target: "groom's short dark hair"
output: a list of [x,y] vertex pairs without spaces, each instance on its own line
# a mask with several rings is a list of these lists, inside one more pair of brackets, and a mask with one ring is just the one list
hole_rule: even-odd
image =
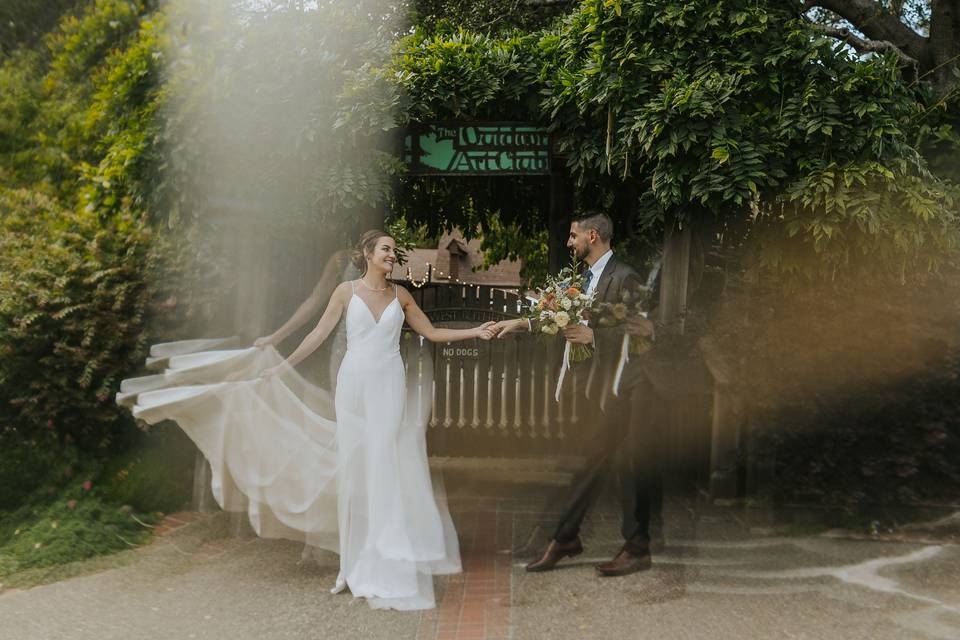
[[587,210],[575,214],[573,221],[577,223],[580,228],[596,230],[601,241],[608,244],[611,240],[613,235],[613,224],[611,218],[604,212],[597,210]]

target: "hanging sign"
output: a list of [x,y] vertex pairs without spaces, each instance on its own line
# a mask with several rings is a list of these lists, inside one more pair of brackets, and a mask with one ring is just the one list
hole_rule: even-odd
[[544,128],[525,123],[498,122],[494,123],[426,123],[415,126],[404,138],[404,160],[409,168],[409,173],[416,175],[542,175],[550,174],[550,133]]

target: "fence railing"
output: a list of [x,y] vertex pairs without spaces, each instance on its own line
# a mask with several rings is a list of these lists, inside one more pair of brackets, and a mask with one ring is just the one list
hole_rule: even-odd
[[[405,331],[401,346],[407,367],[414,367],[412,379],[432,380],[429,389],[420,389],[421,402],[430,402],[428,442],[432,456],[527,456],[550,455],[575,456],[582,452],[587,426],[584,406],[578,406],[575,390],[580,382],[573,371],[565,381],[558,401],[554,398],[562,357],[563,341],[555,337],[519,334],[502,339],[431,345],[411,331]],[[703,479],[710,473],[712,392],[707,378],[697,381],[668,372],[652,371],[651,398],[645,419],[661,422],[661,432],[667,435],[666,452],[673,467]],[[494,287],[441,284],[414,289],[415,298],[434,323],[450,326],[472,326],[480,322],[518,316],[521,302],[520,293]]]

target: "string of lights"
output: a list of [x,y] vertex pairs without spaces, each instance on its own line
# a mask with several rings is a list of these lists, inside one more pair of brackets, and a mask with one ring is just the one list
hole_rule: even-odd
[[461,284],[473,288],[477,288],[482,285],[467,282],[455,277],[450,276],[435,266],[428,262],[426,264],[427,269],[425,274],[422,279],[418,280],[413,277],[410,267],[406,268],[406,276],[411,285],[416,288],[421,288],[426,284],[433,281],[433,275],[439,280]]

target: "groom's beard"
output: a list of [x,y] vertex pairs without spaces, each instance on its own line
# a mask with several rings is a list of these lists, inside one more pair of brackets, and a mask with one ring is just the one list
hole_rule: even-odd
[[589,253],[588,247],[581,248],[575,247],[571,251],[571,253],[576,259],[581,260],[585,260],[585,259]]

